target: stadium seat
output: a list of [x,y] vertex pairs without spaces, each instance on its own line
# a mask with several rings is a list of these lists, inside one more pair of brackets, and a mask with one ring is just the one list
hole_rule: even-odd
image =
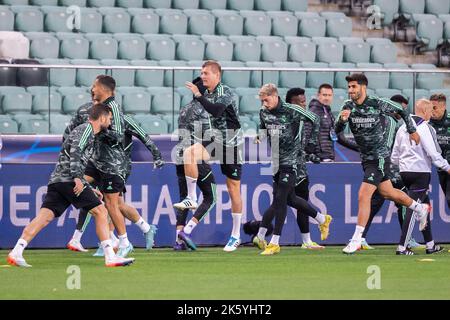
[[[76,84],[80,86],[90,87],[97,76],[99,74],[103,74],[105,73],[105,69],[77,69]],[[73,65],[90,65],[95,66],[100,64],[97,60],[89,59],[74,59],[69,62]]]
[[0,134],[17,134],[18,132],[18,123],[15,121],[9,116],[4,115],[0,115]]
[[[89,93],[83,88],[75,87],[60,87],[58,90],[60,94],[61,94],[63,98],[62,103],[62,109],[65,114],[71,115],[82,105],[90,101],[91,97]],[[93,81],[95,78],[91,80]]]
[[143,0],[116,0],[116,6],[126,8],[143,8]]
[[179,113],[180,106],[181,100],[179,95],[177,92],[173,92],[172,88],[149,87],[148,90],[152,97],[152,104],[151,111],[152,113],[165,114]]
[[257,41],[255,37],[251,36],[230,36],[229,38],[234,44],[234,49],[233,60],[245,62],[250,61],[259,61],[261,56],[261,44]]
[[298,31],[298,21],[296,17],[292,14],[288,12],[280,11],[271,11],[266,13],[272,20],[272,29],[271,34],[275,36],[296,36]]
[[[135,74],[135,85],[143,87],[160,87],[164,86],[164,70],[142,70],[136,69]],[[132,60],[129,65],[140,66],[158,66],[158,63],[154,61],[142,60]]]
[[118,48],[118,58],[128,60],[141,60],[145,59],[146,55],[146,44],[145,40],[141,37],[137,35],[131,34],[115,34],[114,37],[119,43]]
[[201,69],[204,62],[203,60],[190,60],[192,61],[188,61],[187,64],[189,67],[193,67],[196,69],[194,70],[193,71],[193,78],[196,78],[201,76]]
[[263,36],[270,36],[272,27],[271,21],[270,17],[263,12],[252,11],[248,11],[242,10],[244,11],[240,11],[240,15],[244,18],[244,35]]
[[169,37],[165,35],[144,35],[143,38],[148,43],[147,48],[147,58],[151,60],[175,60],[176,45],[174,41]]
[[202,36],[202,40],[206,43],[204,58],[207,60],[214,60],[223,62],[224,61],[229,61],[233,60],[233,43],[226,39],[226,37],[218,37],[212,36],[214,37],[209,39],[206,37]]
[[188,17],[188,30],[187,30],[189,34],[200,35],[215,35],[215,17],[206,10],[191,10],[187,9],[189,10],[184,10],[185,15]]
[[118,54],[118,43],[115,39],[108,35],[104,34],[86,34],[85,36],[90,42],[90,58],[99,60],[104,59],[116,59]]
[[185,87],[179,87],[175,89],[177,90],[176,91],[179,95],[181,100],[180,104],[180,108],[181,108],[191,102],[193,98],[193,95],[191,91]]
[[160,16],[160,33],[171,34],[187,34],[187,29],[188,21],[187,16],[183,14],[181,10],[163,9],[156,9],[156,13]]
[[426,0],[425,8],[425,12],[431,14],[437,15],[442,14],[448,14],[450,11],[450,0]]
[[259,88],[236,88],[235,91],[239,98],[239,112],[243,114],[257,114],[261,108],[262,103],[259,99]]
[[394,17],[398,14],[399,10],[399,0],[374,0],[372,4],[376,6],[381,9],[380,10],[382,22],[384,26],[388,26],[392,24]]
[[281,10],[281,0],[255,0],[255,2],[254,4],[255,10],[268,11],[277,11]]
[[[292,71],[279,71],[279,86],[287,88],[298,87],[304,88],[306,85],[306,72]],[[295,62],[273,62],[273,66],[277,68],[300,68],[302,64]]]
[[370,60],[371,62],[384,64],[385,63],[395,63],[397,60],[397,48],[395,44],[393,43],[388,39],[384,39],[384,40],[388,40],[384,43],[370,43],[370,42],[368,38],[367,41],[372,46],[371,51],[371,56]]
[[227,5],[227,0],[200,0],[200,8],[202,9],[211,10],[218,9],[222,10],[226,9]]
[[322,17],[320,17],[317,13],[307,12],[296,12],[295,15],[300,20],[299,25],[298,35],[306,37],[324,37],[326,34],[326,20]]
[[48,134],[49,132],[49,122],[45,120],[31,119],[29,120],[21,121],[19,124],[19,132],[22,134]]
[[[348,89],[347,80],[346,82],[345,77],[350,74],[349,73],[348,71],[344,71],[340,72],[340,71],[334,73],[334,84],[332,83],[329,84],[332,85],[336,88]],[[330,63],[329,66],[330,68],[345,69],[349,69],[354,68],[357,66],[355,64],[351,63]]]
[[115,0],[88,0],[88,6],[91,7],[101,8],[102,7],[114,7],[115,3]]
[[155,8],[153,9],[162,8],[171,8],[171,0],[144,0],[144,7],[147,8]]
[[288,45],[283,41],[281,37],[269,36],[268,37],[264,36],[258,36],[257,39],[261,44],[261,60],[269,62],[282,62],[287,61],[288,53]]
[[[113,69],[108,69],[110,75],[116,80],[117,86],[121,86],[125,87],[130,86],[134,86],[135,74],[134,70],[130,70],[118,69],[111,68]],[[124,60],[106,59],[100,60],[100,64],[106,66],[129,66],[129,65],[128,61]]]
[[25,32],[39,32],[44,31],[44,18],[42,12],[36,8],[32,6],[26,6],[14,5],[9,8],[15,13],[15,30]]
[[[306,82],[306,86],[309,88],[318,88],[320,85],[325,83],[332,84],[334,79],[334,73],[332,72],[313,72],[309,71],[311,72],[307,72]],[[304,62],[303,64],[302,62],[302,67],[309,68],[325,68],[329,67],[327,63],[317,62]]]
[[[222,82],[229,86],[234,88],[239,87],[248,87],[250,84],[250,77],[251,71],[234,71],[228,70],[222,72]],[[238,61],[223,61],[221,63],[222,67],[236,67],[240,68],[245,67],[245,63]]]
[[179,115],[177,114],[172,114],[168,115],[163,115],[161,118],[168,123],[168,133],[173,133],[177,128],[178,130],[178,123]]
[[132,14],[131,23],[131,31],[134,33],[139,33],[143,34],[150,33],[155,33],[155,34],[159,32],[159,16],[154,12],[150,8],[148,10],[137,13],[137,12],[133,14],[131,10],[127,10]]
[[85,33],[100,33],[102,32],[103,22],[103,18],[102,16],[97,10],[88,8],[81,8],[81,15],[80,32]]
[[54,88],[50,89],[50,95],[49,92],[49,87],[28,87],[26,91],[32,95],[32,112],[42,114],[57,113],[61,113],[62,103],[62,97]]
[[[368,80],[368,88],[376,90],[377,89],[384,89],[389,88],[389,74],[385,72],[364,72]],[[373,63],[357,63],[357,68],[376,69],[382,69],[383,66],[381,64]]]
[[438,16],[441,21],[442,21],[444,25],[443,30],[443,37],[448,43],[448,39],[450,39],[450,14],[442,14]]
[[129,13],[125,9],[121,8],[100,8],[99,11],[103,16],[103,32],[108,33],[129,33],[131,28],[131,18]]
[[177,60],[183,60],[187,61],[196,60],[203,60],[205,51],[205,45],[201,39],[197,36],[191,35],[173,35],[173,39],[177,44],[176,52],[176,56]]
[[50,134],[63,134],[66,128],[69,124],[71,120],[71,116],[67,115],[57,114],[51,114],[47,117],[50,123]]
[[402,94],[401,90],[395,89],[377,89],[376,91],[375,89],[375,94],[380,97],[383,97],[389,99],[393,96],[395,95]]
[[[41,68],[34,67],[29,68],[18,68],[17,73],[17,85],[22,87],[35,86],[44,86],[48,85],[48,78],[49,70]],[[13,64],[21,64],[40,65],[39,61],[35,59],[14,59],[10,62]]]
[[30,5],[37,6],[58,6],[58,0],[30,0],[29,3]]
[[415,102],[419,100],[420,99],[429,99],[431,93],[427,90],[421,89],[416,89],[414,93],[414,90],[409,88],[410,89],[404,89],[402,92],[404,96],[408,98],[409,102],[408,106],[410,111],[411,112],[412,112],[415,105]]
[[331,111],[334,112],[339,112],[344,104],[347,99],[348,101],[348,91],[345,89],[335,88],[333,91],[333,100],[331,106]]
[[[417,84],[417,88],[431,90],[429,89],[443,88],[444,74],[440,73],[418,73],[416,77]],[[412,64],[410,69],[437,69],[435,65],[431,64]]]
[[0,6],[0,31],[13,31],[14,29],[14,13],[11,11],[6,7]]
[[[268,83],[272,83],[278,86],[279,76],[279,71],[251,71],[250,86],[253,87],[260,88],[263,84]],[[273,67],[273,64],[269,62],[247,62],[246,65],[247,67],[256,68],[269,68]]]
[[29,32],[25,34],[30,41],[30,57],[39,59],[50,58],[58,58],[60,45],[59,41],[49,33],[39,32]]
[[151,95],[144,88],[128,87],[117,87],[117,93],[123,96],[122,101],[122,105],[124,113],[133,113],[131,114],[141,113],[145,114],[150,113],[151,103]]
[[413,14],[420,14],[424,13],[425,9],[425,0],[400,0],[399,5],[399,12],[401,12],[407,19],[412,17]]
[[216,17],[216,35],[222,35],[226,36],[241,35],[243,34],[244,22],[244,18],[235,11],[225,10],[212,10],[212,12]]
[[[0,69],[0,86],[15,86],[16,84],[16,77],[17,71],[15,68],[7,67],[3,67],[1,68]],[[7,60],[0,59],[0,64],[9,64],[9,61]]]
[[344,51],[343,60],[344,62],[357,63],[366,63],[370,61],[370,52],[371,48],[369,44],[367,43],[349,43],[344,46]]
[[[164,77],[164,86],[170,87],[174,86],[175,87],[179,87],[184,86],[187,81],[193,81],[193,70],[176,70],[174,71],[170,70],[166,70]],[[188,64],[184,61],[174,60],[162,60],[158,62],[160,66],[169,67],[186,67]]]
[[[23,88],[5,87],[0,87],[0,93],[3,97],[2,102],[2,107],[4,112],[9,114],[14,113],[31,113],[32,101],[32,95],[26,92]],[[14,89],[22,89],[20,91]]]
[[296,62],[314,62],[316,59],[316,43],[311,42],[310,38],[304,37],[284,37],[284,41],[289,44],[289,52],[288,54],[289,60]]
[[86,7],[87,3],[87,1],[85,0],[59,0],[59,4],[62,6],[64,6],[68,7],[72,5],[74,5],[80,7]]
[[341,17],[331,18],[327,19],[326,29],[326,33],[327,37],[351,37],[352,33],[352,22],[351,18],[345,16]]
[[184,10],[185,9],[198,9],[199,7],[199,0],[172,0],[172,2],[171,7],[174,9]]
[[[409,73],[398,73],[391,72],[390,75],[390,83],[389,87],[393,89],[403,90],[404,89],[412,88],[413,86],[413,74]],[[391,69],[409,69],[408,65],[407,65],[403,63],[387,63],[389,64],[384,64],[384,68]]]
[[72,30],[68,28],[67,23],[69,16],[66,12],[66,8],[64,7],[44,6],[40,9],[45,13],[44,26],[46,32],[71,32]]
[[242,128],[244,134],[249,135],[256,135],[258,130],[258,125],[254,122],[248,117],[244,116],[241,116],[240,119],[241,128]]
[[[49,84],[52,86],[67,86],[67,87],[75,85],[76,77],[76,69],[50,69],[49,74]],[[70,60],[62,59],[44,59],[40,61],[44,64],[51,65],[68,65]]]
[[300,11],[306,12],[308,7],[308,1],[306,0],[282,0],[281,9],[284,11],[290,11],[295,12],[297,11],[302,12]]
[[150,134],[167,134],[168,132],[168,123],[164,120],[158,117],[156,117],[152,115],[140,115],[138,116],[134,116],[134,119]]
[[73,37],[67,38],[61,40],[60,50],[60,54],[62,58],[73,59],[89,59],[89,49],[90,45],[88,40],[83,37],[82,35],[78,35]]
[[423,19],[417,22],[416,31],[416,38],[419,43],[422,43],[423,47],[419,49],[422,51],[433,51],[437,49],[438,45],[443,44],[443,22],[438,18],[432,15],[427,19]]
[[335,38],[313,37],[313,42],[315,42],[317,46],[316,61],[320,62],[331,63],[342,62],[343,58],[343,53],[344,51],[342,43],[338,42]]
[[227,9],[232,10],[238,10],[236,11],[245,10],[253,10],[254,8],[254,0],[227,0]]

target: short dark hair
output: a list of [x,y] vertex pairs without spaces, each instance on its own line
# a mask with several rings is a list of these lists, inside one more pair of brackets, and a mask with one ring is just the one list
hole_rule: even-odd
[[99,83],[107,88],[111,91],[114,91],[116,87],[116,82],[114,78],[110,76],[106,75],[98,75],[96,79]]
[[430,98],[430,102],[431,101],[446,102],[446,98],[445,94],[441,93],[435,93],[437,94],[432,94]]
[[345,78],[347,82],[349,82],[356,81],[359,85],[363,85],[367,86],[368,84],[368,80],[366,76],[362,73],[354,73],[349,75]]
[[409,100],[407,98],[400,94],[398,94],[393,96],[389,99],[392,101],[397,103],[402,104],[402,103],[407,105],[408,103],[409,105]]
[[289,89],[286,95],[286,102],[291,103],[293,97],[296,96],[301,95],[305,95],[305,90],[301,88],[292,88],[290,89]]
[[220,63],[216,61],[212,60],[208,60],[203,63],[202,68],[209,67],[210,67],[214,70],[219,73],[222,73],[222,69]]
[[95,103],[89,111],[89,119],[94,121],[99,119],[102,116],[107,116],[112,112],[111,108],[107,105],[102,103],[97,103],[96,105]]
[[318,93],[320,93],[322,89],[328,89],[333,90],[333,88],[330,84],[326,83],[325,83],[321,85],[320,84],[318,91]]

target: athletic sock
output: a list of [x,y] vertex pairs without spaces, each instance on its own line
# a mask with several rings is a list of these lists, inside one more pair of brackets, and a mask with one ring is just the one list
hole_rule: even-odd
[[191,234],[194,229],[197,225],[198,224],[191,219],[185,227],[184,226],[183,232],[189,235]]
[[74,240],[80,242],[81,240],[81,238],[83,234],[83,232],[78,230],[75,230],[73,235],[72,240]]
[[365,228],[365,227],[357,225],[356,225],[354,234],[352,238],[352,240],[354,240],[361,241],[363,232],[364,232]]
[[317,214],[315,218],[314,218],[320,225],[324,223],[326,219],[325,217],[326,216],[321,213],[317,212]]
[[103,241],[102,240],[101,245],[102,247],[105,255],[105,259],[107,260],[111,259],[116,256],[115,255],[112,244],[112,242],[110,239]]
[[18,240],[13,250],[12,251],[13,254],[16,255],[22,256],[24,251],[28,244],[28,242],[21,238],[21,239]]
[[122,234],[124,235],[119,235],[119,248],[127,248],[130,244],[129,239],[128,241],[127,233]]
[[433,249],[435,245],[435,244],[434,240],[431,241],[426,243],[426,249]]
[[301,233],[302,241],[303,243],[308,244],[312,242],[310,235],[310,233]]
[[265,239],[265,236],[267,232],[267,228],[261,227],[260,227],[257,235],[258,239],[263,240]]
[[113,247],[118,247],[119,243],[119,239],[115,236],[114,231],[110,231],[110,239],[112,242]]
[[150,225],[145,221],[144,221],[142,217],[134,224],[139,227],[141,231],[145,234],[146,233],[150,230]]
[[177,229],[176,232],[176,243],[181,244],[183,241],[178,238],[179,233],[183,230],[181,229]]
[[196,185],[197,187],[197,179],[186,176],[186,181],[188,192],[188,197],[192,200],[196,202],[197,202]]
[[278,235],[276,235],[274,234],[271,239],[270,243],[275,245],[279,245],[279,240],[280,236]]
[[237,239],[240,239],[240,230],[241,226],[242,214],[240,213],[232,213],[233,225],[231,236]]

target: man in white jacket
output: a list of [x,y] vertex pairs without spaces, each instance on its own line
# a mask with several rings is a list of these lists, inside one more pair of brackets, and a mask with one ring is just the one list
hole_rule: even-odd
[[[428,100],[422,99],[417,101],[415,109],[415,115],[412,116],[413,122],[420,137],[420,144],[417,145],[411,141],[408,133],[404,124],[398,131],[395,141],[391,158],[392,163],[398,165],[400,170],[400,174],[404,183],[408,190],[408,195],[418,202],[429,202],[428,195],[428,191],[431,178],[431,174],[432,164],[450,174],[450,164],[441,156],[441,151],[436,138],[436,133],[434,129],[428,122],[430,120],[433,108],[432,103]],[[397,250],[397,255],[412,255],[414,254],[406,245],[411,237],[415,222],[415,213],[408,208],[406,214],[402,228],[402,233]],[[426,253],[430,254],[444,250],[441,246],[435,244],[432,237],[429,214],[424,218],[420,219],[419,231],[422,231],[426,244]]]

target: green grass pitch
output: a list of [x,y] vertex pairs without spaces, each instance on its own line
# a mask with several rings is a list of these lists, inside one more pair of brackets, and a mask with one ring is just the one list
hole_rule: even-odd
[[[24,269],[6,266],[7,251],[0,251],[0,299],[182,299],[225,299],[254,299],[258,300],[273,299],[450,299],[450,255],[447,251],[434,255],[426,255],[423,249],[416,250],[417,256],[395,256],[395,246],[376,246],[376,250],[360,252],[350,257],[341,253],[342,247],[329,247],[321,251],[308,251],[295,247],[283,247],[280,254],[273,256],[260,256],[257,249],[243,246],[233,253],[224,253],[221,248],[201,248],[195,252],[174,252],[170,249],[155,249],[149,252],[139,249],[131,255],[137,259],[132,266],[121,268],[105,268],[103,258],[92,258],[93,249],[88,253],[75,253],[68,250],[27,250],[24,256],[34,268]],[[69,290],[66,285],[70,276],[66,271],[70,265],[80,266],[80,290]],[[378,266],[380,273],[380,289],[368,289],[367,283],[375,284],[370,266]],[[420,259],[434,259],[425,262]]]

